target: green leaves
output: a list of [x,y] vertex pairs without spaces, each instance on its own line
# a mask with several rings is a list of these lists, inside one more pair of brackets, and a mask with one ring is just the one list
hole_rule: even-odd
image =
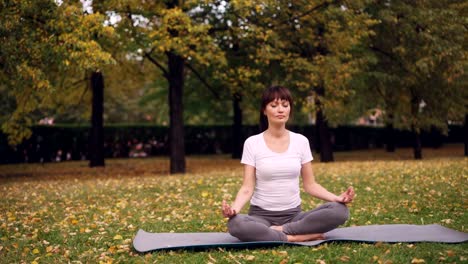
[[[376,33],[371,42],[372,50],[379,61],[371,71],[372,77],[366,91],[376,98],[376,90],[381,98],[381,107],[385,108],[386,112],[394,116],[394,126],[407,129],[412,127],[415,131],[437,127],[443,130],[447,129],[447,120],[462,120],[466,111],[461,109],[466,108],[466,90],[460,84],[466,77],[460,67],[466,67],[466,59],[464,41],[460,36],[467,35],[460,6],[449,1],[428,1],[409,4],[404,1],[392,1],[392,4],[380,3],[370,5],[369,10],[373,17],[381,22],[373,28]],[[424,109],[419,106],[423,101],[425,105]],[[380,75],[374,75],[377,71]]]

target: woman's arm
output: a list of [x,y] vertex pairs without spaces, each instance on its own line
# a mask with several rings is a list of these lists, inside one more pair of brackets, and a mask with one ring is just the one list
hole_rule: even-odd
[[250,199],[253,194],[256,179],[255,178],[255,167],[248,165],[244,165],[244,176],[242,185],[239,190],[235,199],[234,203],[230,207],[224,200],[222,206],[223,216],[230,218],[234,216],[241,211],[243,207]]
[[303,164],[301,169],[301,173],[303,181],[304,190],[311,195],[322,200],[333,202],[348,203],[352,201],[354,197],[354,191],[352,187],[349,187],[345,192],[338,196],[332,193],[327,190],[322,186],[316,182],[313,172],[311,162],[306,162],[308,163]]

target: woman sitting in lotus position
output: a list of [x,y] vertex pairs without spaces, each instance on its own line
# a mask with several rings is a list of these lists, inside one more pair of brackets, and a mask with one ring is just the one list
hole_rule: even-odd
[[[241,162],[244,166],[244,176],[242,185],[236,196],[234,203],[230,206],[223,200],[222,209],[223,215],[229,219],[228,224],[229,233],[242,241],[281,241],[298,242],[324,239],[324,233],[336,228],[348,219],[349,213],[346,204],[351,202],[354,197],[354,191],[351,186],[345,192],[338,196],[328,191],[315,181],[311,164],[312,156],[308,139],[301,135],[287,130],[286,125],[292,109],[293,101],[288,89],[278,86],[274,86],[265,90],[263,94],[260,114],[262,125],[266,126],[266,131],[250,137],[245,142]],[[312,196],[329,202],[307,212],[302,212],[299,185],[299,175],[302,176],[304,190]],[[251,204],[248,215],[238,214],[249,199]]]

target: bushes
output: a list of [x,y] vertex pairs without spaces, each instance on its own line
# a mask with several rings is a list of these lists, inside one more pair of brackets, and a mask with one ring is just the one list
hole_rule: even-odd
[[[32,128],[34,134],[30,139],[15,147],[8,146],[5,134],[0,134],[0,163],[35,162],[43,162],[86,159],[88,146],[89,126],[77,125],[56,125],[52,126],[36,126]],[[105,127],[105,158],[139,157],[163,155],[168,155],[168,127],[147,125],[111,125]],[[231,153],[232,147],[232,127],[225,125],[217,126],[185,126],[186,155],[198,154],[212,154]],[[341,126],[331,129],[333,146],[335,151],[344,151],[360,149],[379,148],[385,146],[385,132],[383,128],[379,127],[351,126]],[[449,135],[445,136],[435,130],[421,134],[424,147],[440,147],[444,143],[450,143],[463,142],[462,126],[449,126]],[[317,145],[314,125],[290,126],[289,129],[307,136],[313,150]],[[412,136],[410,132],[397,130],[394,135],[397,147],[412,147]],[[249,136],[259,132],[257,126],[244,126],[242,130],[242,141]]]

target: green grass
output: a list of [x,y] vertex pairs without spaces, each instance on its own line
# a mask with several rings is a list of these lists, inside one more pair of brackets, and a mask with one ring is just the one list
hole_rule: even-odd
[[[242,168],[238,160],[231,160],[226,156],[188,157],[188,173],[184,175],[168,175],[168,160],[164,158],[108,160],[106,168],[90,169],[85,162],[69,162],[49,164],[6,165],[0,166],[0,263],[168,263],[406,263],[463,263],[468,261],[468,244],[440,244],[436,243],[396,244],[331,243],[315,247],[289,247],[263,248],[251,250],[235,250],[215,249],[198,252],[188,251],[167,251],[139,254],[133,250],[131,243],[136,231],[141,228],[151,232],[226,232],[226,220],[222,218],[219,209],[223,198],[233,199],[241,183]],[[462,146],[451,146],[440,150],[424,149],[425,160],[417,161],[411,160],[411,150],[405,149],[390,154],[380,150],[340,153],[336,154],[337,162],[325,164],[315,161],[313,165],[317,181],[333,192],[339,193],[352,184],[358,195],[350,208],[352,216],[344,226],[376,224],[440,224],[447,227],[467,232],[468,226],[466,189],[468,177],[468,159],[462,156]],[[322,202],[303,195],[303,209],[311,209]]]

